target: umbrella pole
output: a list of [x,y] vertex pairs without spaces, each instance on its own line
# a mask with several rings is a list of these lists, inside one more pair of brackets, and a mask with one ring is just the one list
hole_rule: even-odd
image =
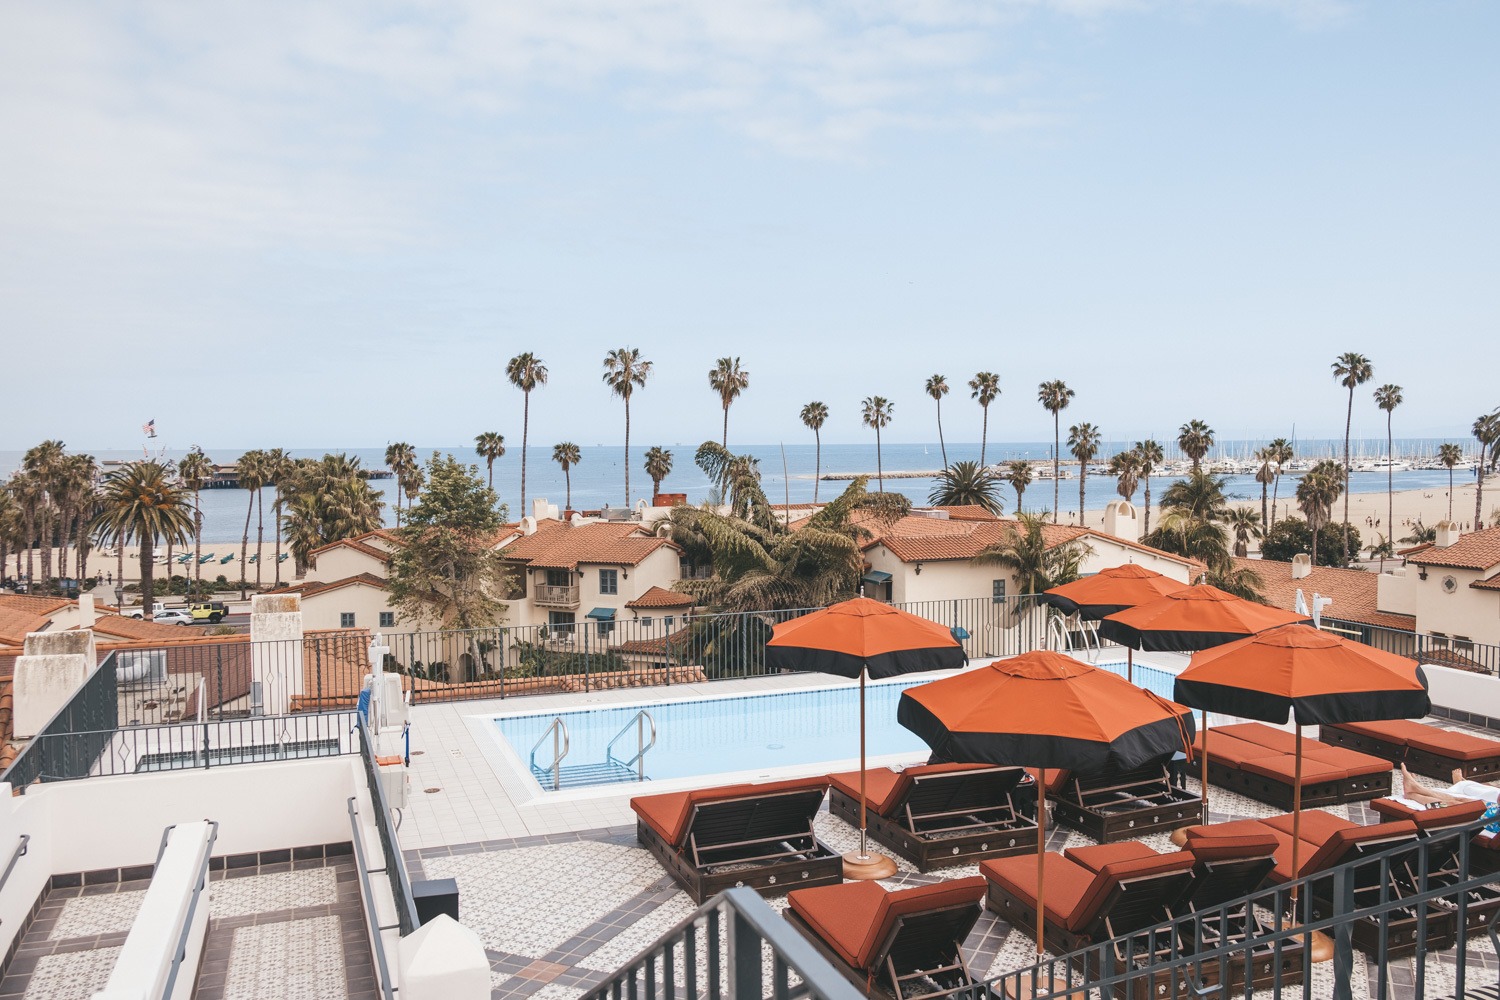
[[1208,788],[1209,784],[1208,773],[1208,730],[1207,711],[1204,707],[1202,714],[1200,758],[1201,768],[1202,823],[1208,823]]
[[858,851],[843,855],[843,877],[852,880],[871,880],[888,878],[896,874],[898,868],[893,859],[886,855],[869,851],[867,842],[866,765],[866,712],[865,697],[866,671],[862,668],[859,676],[860,688],[860,705],[859,709],[860,729],[859,789],[860,793],[859,826],[860,839]]
[[860,844],[859,860],[864,862],[869,860],[867,845],[866,752],[866,712],[865,699],[866,671],[861,667],[859,680],[860,684],[860,705],[859,709],[860,741]]
[[1042,960],[1044,949],[1044,928],[1045,922],[1044,899],[1045,836],[1046,822],[1046,777],[1044,769],[1038,767],[1037,798],[1037,813],[1038,831],[1037,854],[1036,935],[1038,963]]
[[[1293,810],[1293,837],[1291,859],[1293,881],[1297,878],[1299,873],[1299,862],[1300,826],[1302,787],[1302,725],[1297,723],[1296,728]],[[1297,901],[1298,889],[1294,881],[1291,891],[1291,897],[1294,907]]]
[[1127,680],[1133,682],[1133,648],[1127,646]]

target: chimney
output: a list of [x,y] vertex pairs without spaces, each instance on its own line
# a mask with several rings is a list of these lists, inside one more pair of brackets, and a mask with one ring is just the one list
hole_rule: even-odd
[[90,629],[95,625],[97,618],[94,599],[92,593],[80,593],[78,600],[80,616],[79,628]]
[[1136,508],[1127,500],[1113,500],[1106,504],[1104,515],[1104,531],[1108,534],[1129,541],[1138,541],[1140,537],[1140,524]]
[[557,509],[552,505],[550,505],[546,498],[534,498],[532,501],[532,519],[537,522],[548,519],[557,519]]
[[1306,578],[1311,574],[1312,566],[1310,554],[1305,553],[1294,554],[1291,564],[1291,578],[1294,580]]
[[519,526],[523,535],[531,535],[535,533],[537,529],[536,518],[527,516],[520,519]]
[[1445,520],[1435,525],[1435,547],[1442,548],[1450,547],[1458,541],[1462,534],[1456,523]]

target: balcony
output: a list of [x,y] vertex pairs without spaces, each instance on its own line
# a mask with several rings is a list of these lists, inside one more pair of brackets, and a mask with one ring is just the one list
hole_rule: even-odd
[[579,587],[575,585],[560,585],[540,584],[535,587],[534,604],[538,607],[543,607],[565,609],[578,609],[580,602]]

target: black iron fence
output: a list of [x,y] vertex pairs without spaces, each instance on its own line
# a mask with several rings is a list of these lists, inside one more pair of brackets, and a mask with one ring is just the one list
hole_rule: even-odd
[[[365,868],[366,872],[372,874],[381,870],[387,876],[394,901],[401,936],[409,935],[417,928],[418,922],[407,872],[397,837],[392,810],[387,798],[373,740],[366,728],[364,717],[359,715],[356,727],[358,735],[359,751],[363,762],[383,854],[383,869]],[[394,768],[403,781],[406,773],[405,767]]]
[[117,659],[112,654],[104,659],[37,735],[27,743],[2,778],[18,788],[37,780],[67,779],[87,776],[118,727],[118,704],[115,696]]
[[1500,645],[1475,642],[1461,637],[1420,633],[1326,617],[1322,619],[1323,627],[1365,644],[1430,665],[1446,666],[1494,676],[1500,675]]

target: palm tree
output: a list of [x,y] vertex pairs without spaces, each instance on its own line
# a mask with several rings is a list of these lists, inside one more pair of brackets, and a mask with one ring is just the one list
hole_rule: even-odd
[[1117,478],[1117,492],[1125,501],[1130,501],[1139,485],[1141,466],[1140,454],[1132,449],[1116,453],[1111,458],[1109,464],[1110,474]]
[[401,504],[403,489],[403,482],[408,478],[412,469],[418,466],[414,447],[410,443],[398,442],[387,446],[384,461],[393,474],[397,490],[395,509],[397,528],[401,523]]
[[1060,475],[1060,430],[1059,413],[1067,407],[1076,394],[1061,380],[1053,380],[1040,383],[1038,390],[1038,400],[1054,418],[1053,478],[1054,486],[1054,502],[1052,511],[1053,523],[1057,523],[1059,503]]
[[1440,446],[1439,453],[1439,460],[1448,469],[1450,482],[1448,494],[1448,508],[1447,521],[1452,522],[1452,514],[1454,483],[1453,476],[1455,466],[1462,460],[1462,451],[1459,445],[1452,443],[1445,443]]
[[201,512],[200,497],[201,490],[212,480],[215,471],[212,462],[201,449],[195,448],[178,463],[178,473],[183,486],[193,494],[194,549],[195,581],[201,585],[201,542],[203,519]]
[[1022,498],[1025,488],[1030,485],[1033,479],[1033,471],[1030,462],[1024,459],[1017,459],[1007,462],[1003,478],[1011,484],[1016,493],[1016,510],[1019,515],[1022,509]]
[[1248,507],[1230,507],[1224,522],[1226,527],[1234,537],[1234,555],[1243,558],[1248,556],[1249,542],[1253,539],[1259,539],[1263,536],[1261,515]]
[[623,347],[609,352],[603,362],[605,370],[603,380],[625,403],[625,447],[624,451],[625,497],[625,507],[630,508],[629,466],[630,400],[635,390],[644,386],[652,371],[652,362],[642,358],[639,349]]
[[1274,481],[1276,474],[1276,463],[1271,446],[1259,448],[1255,453],[1255,460],[1260,463],[1253,478],[1262,488],[1262,503],[1261,524],[1270,525],[1269,502],[1269,486]]
[[571,510],[571,490],[570,469],[581,461],[581,451],[577,444],[570,442],[562,442],[554,446],[552,457],[554,461],[558,463],[564,472],[566,489],[565,510]]
[[967,383],[971,391],[971,397],[979,402],[983,410],[983,417],[980,465],[986,465],[987,426],[988,406],[1000,395],[999,374],[992,372],[980,371]]
[[34,515],[36,523],[40,548],[43,592],[51,592],[53,576],[53,543],[55,535],[54,519],[57,512],[55,489],[65,458],[65,444],[59,440],[48,440],[26,451],[21,467],[34,479],[37,490]]
[[[509,381],[523,392],[523,439],[521,461],[520,509],[524,515],[527,501],[526,484],[527,462],[527,449],[529,438],[529,398],[532,390],[547,383],[549,374],[543,361],[527,351],[514,357],[507,363],[506,374]],[[628,446],[628,399],[627,395],[627,442]],[[628,450],[627,446],[627,491],[628,495]]]
[[671,473],[673,456],[671,451],[658,446],[654,446],[645,454],[645,469],[646,473],[653,483],[653,494],[659,494],[661,482]]
[[816,506],[818,500],[819,484],[821,476],[821,450],[820,431],[828,416],[828,409],[825,403],[814,401],[804,405],[799,416],[805,425],[815,433],[815,473],[813,502]]
[[1080,463],[1079,491],[1080,499],[1079,524],[1084,525],[1085,491],[1088,463],[1097,453],[1102,441],[1101,432],[1091,423],[1085,422],[1071,427],[1068,442],[1071,452]]
[[1002,477],[973,461],[965,460],[946,467],[939,473],[928,499],[934,506],[979,506],[998,517],[1003,511],[1003,506],[997,494]]
[[1023,595],[1035,595],[1078,579],[1082,561],[1091,549],[1077,539],[1048,547],[1044,528],[1046,511],[1036,513],[1017,512],[1015,525],[1009,526],[999,542],[987,547],[971,560],[976,565],[997,564],[1013,571],[1017,578],[1018,592]]
[[937,403],[937,420],[943,464],[946,469],[948,465],[941,421],[941,399],[949,393],[949,387],[944,376],[940,374],[934,374],[927,379],[925,385],[925,391]]
[[1373,366],[1365,356],[1356,352],[1346,352],[1338,357],[1331,365],[1332,372],[1337,382],[1348,389],[1348,403],[1346,415],[1346,429],[1344,437],[1343,506],[1344,539],[1343,560],[1346,564],[1349,560],[1348,547],[1348,491],[1350,468],[1350,434],[1352,426],[1352,408],[1354,389],[1373,377]]
[[1277,506],[1279,494],[1279,482],[1285,466],[1295,457],[1295,452],[1290,442],[1284,438],[1275,438],[1267,447],[1270,452],[1275,469],[1275,480],[1273,485],[1271,503],[1271,517],[1266,530],[1274,527],[1277,516]]
[[1387,444],[1388,504],[1387,528],[1389,532],[1393,523],[1393,452],[1392,417],[1394,409],[1403,402],[1402,387],[1388,383],[1376,389],[1374,395],[1377,407],[1387,413]]
[[892,418],[893,403],[880,396],[865,397],[862,403],[862,421],[864,425],[875,429],[877,440],[877,476],[881,493],[884,493],[883,484],[883,471],[881,441],[881,430],[888,425]]
[[1158,527],[1142,539],[1146,544],[1200,561],[1208,567],[1207,580],[1213,585],[1247,599],[1261,600],[1255,575],[1236,571],[1231,558],[1225,527],[1231,516],[1225,492],[1227,478],[1200,469],[1171,484],[1162,495],[1162,513]]
[[1343,491],[1343,471],[1332,460],[1322,460],[1301,478],[1296,491],[1298,504],[1312,532],[1311,559],[1315,566],[1318,562],[1317,552],[1320,531],[1331,519],[1333,506]]
[[100,492],[98,512],[93,521],[93,533],[103,542],[122,546],[136,540],[139,544],[143,616],[147,621],[152,618],[154,546],[158,539],[185,545],[193,531],[193,514],[183,489],[174,482],[174,474],[169,466],[155,461],[142,461],[132,463],[108,475]]
[[1178,444],[1181,451],[1191,459],[1193,472],[1200,471],[1202,459],[1214,445],[1214,432],[1203,420],[1193,419],[1179,428]]
[[19,553],[21,544],[22,524],[19,508],[11,492],[9,482],[0,486],[0,580],[5,579],[5,563],[12,547],[15,547],[18,557],[17,574],[19,577]]
[[8,485],[8,489],[15,501],[20,529],[17,553],[17,574],[21,576],[20,565],[21,550],[25,552],[25,576],[32,590],[36,585],[34,555],[37,544],[37,526],[39,509],[45,501],[45,491],[37,476],[27,471],[24,468],[13,475]]
[[486,461],[489,488],[493,491],[493,467],[496,460],[504,456],[506,452],[503,435],[497,432],[483,432],[476,436],[476,453]]
[[708,379],[711,389],[718,394],[723,408],[723,431],[722,446],[727,450],[727,426],[729,410],[732,403],[749,385],[749,372],[741,368],[739,357],[722,357],[717,360],[714,367],[708,372]]
[[1143,534],[1150,534],[1150,529],[1152,505],[1151,500],[1151,477],[1153,472],[1164,460],[1164,452],[1161,444],[1149,438],[1135,443],[1134,450],[1139,457],[1141,478],[1144,486],[1143,498],[1145,511],[1144,515]]
[[52,489],[59,512],[59,538],[62,543],[59,576],[68,574],[67,563],[68,546],[71,540],[76,544],[76,563],[73,576],[80,581],[84,578],[86,556],[88,548],[86,522],[94,491],[94,482],[98,469],[93,457],[85,454],[64,455],[58,465]]
[[1489,454],[1488,463],[1493,467],[1496,459],[1495,447],[1500,441],[1500,410],[1476,418],[1472,426],[1472,433],[1480,444],[1479,459],[1476,468],[1477,481],[1474,525],[1476,530],[1482,527],[1482,495],[1487,462],[1486,455],[1488,448]]
[[243,453],[237,464],[237,477],[240,487],[249,493],[247,512],[242,539],[242,549],[240,563],[240,598],[243,602],[247,597],[247,583],[245,579],[245,570],[248,565],[248,543],[250,520],[255,511],[260,492],[268,480],[265,451],[254,449]]

